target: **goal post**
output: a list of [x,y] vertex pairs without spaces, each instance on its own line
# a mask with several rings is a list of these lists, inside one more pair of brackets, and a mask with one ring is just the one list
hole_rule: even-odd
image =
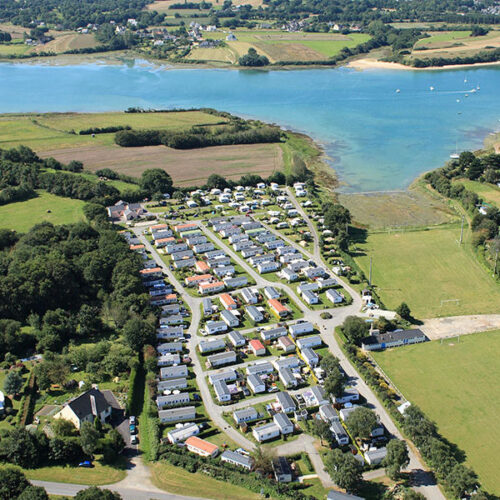
[[461,299],[456,298],[454,299],[442,299],[440,302],[440,307],[443,308],[444,306],[451,305],[460,306],[461,302]]

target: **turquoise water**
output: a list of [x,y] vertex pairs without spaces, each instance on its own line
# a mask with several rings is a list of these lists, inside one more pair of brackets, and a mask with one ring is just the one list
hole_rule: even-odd
[[[323,145],[342,182],[344,192],[394,190],[407,187],[418,174],[443,164],[456,147],[460,150],[480,147],[485,136],[500,127],[500,67],[489,67],[442,71],[352,70],[347,68],[285,71],[245,71],[202,69],[168,69],[141,63],[118,65],[92,64],[69,66],[0,63],[0,112],[122,110],[130,106],[139,106],[147,108],[197,107],[206,106],[272,122],[306,133]],[[479,85],[480,90],[465,97],[466,92]]]

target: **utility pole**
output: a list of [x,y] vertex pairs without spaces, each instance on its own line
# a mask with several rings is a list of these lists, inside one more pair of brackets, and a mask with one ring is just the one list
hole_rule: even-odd
[[461,229],[460,242],[458,243],[462,244],[463,240],[463,236],[464,220],[464,216],[462,216],[461,227]]
[[372,257],[370,257],[370,261],[369,276],[369,285],[371,288],[372,276]]
[[498,249],[496,250],[495,265],[494,270],[493,277],[495,277],[497,273],[497,269],[498,259],[499,250]]

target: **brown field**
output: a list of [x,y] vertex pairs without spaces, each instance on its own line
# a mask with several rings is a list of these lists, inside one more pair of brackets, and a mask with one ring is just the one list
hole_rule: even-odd
[[238,57],[236,56],[235,52],[228,47],[206,48],[201,48],[197,47],[192,50],[186,59],[190,60],[194,60],[217,61],[226,62],[232,64],[236,63]]
[[356,222],[371,229],[378,229],[386,227],[408,227],[437,225],[449,222],[457,217],[448,205],[440,199],[435,199],[417,189],[413,189],[406,192],[349,194],[339,194],[339,202],[349,209]]
[[23,37],[24,32],[28,32],[29,30],[21,26],[12,25],[11,23],[0,23],[0,31],[2,31],[10,33],[12,38],[15,39],[22,39]]
[[61,53],[70,50],[96,47],[98,44],[93,34],[82,34],[72,33],[58,36],[53,40],[44,45],[40,45],[32,49],[32,52],[49,52]]
[[155,168],[163,168],[171,175],[176,185],[202,185],[211,173],[220,174],[227,178],[236,179],[247,173],[254,173],[265,177],[283,166],[281,148],[276,144],[221,146],[190,150],[176,150],[161,146],[156,146],[132,148],[123,148],[116,146],[83,145],[64,149],[47,150],[41,153],[42,157],[53,157],[65,163],[74,160],[82,161],[86,169],[93,171],[103,168],[110,168],[120,173],[137,177],[146,169]]
[[325,58],[322,54],[315,50],[299,43],[267,43],[253,43],[254,47],[260,52],[266,54],[271,62],[282,61],[308,61],[321,60]]

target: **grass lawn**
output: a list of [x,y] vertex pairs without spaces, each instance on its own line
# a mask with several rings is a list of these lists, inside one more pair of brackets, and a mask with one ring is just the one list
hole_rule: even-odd
[[[46,221],[56,224],[65,224],[74,223],[84,219],[82,208],[86,202],[58,196],[42,191],[38,191],[39,196],[32,199],[20,202],[11,203],[0,207],[0,228],[7,228],[15,230],[19,232],[26,232],[34,225]],[[50,213],[46,212],[50,209]]]
[[58,482],[65,483],[70,483],[100,486],[98,485],[112,484],[120,481],[125,478],[126,473],[125,468],[126,464],[125,459],[121,459],[117,466],[102,465],[96,460],[93,468],[83,468],[67,466],[61,466],[43,467],[36,469],[21,469],[28,479]]
[[470,36],[471,31],[449,31],[433,34],[429,37],[420,39],[416,42],[415,47],[434,47],[434,44],[444,42],[451,42],[460,39],[465,38]]
[[182,492],[183,495],[210,498],[216,498],[219,500],[259,500],[261,496],[246,489],[224,482],[213,479],[201,473],[190,473],[181,468],[173,466],[165,462],[160,462],[152,465],[151,470],[152,481],[158,487],[164,490],[172,492]]
[[492,184],[469,180],[462,179],[457,181],[464,185],[465,188],[470,191],[475,192],[478,196],[482,198],[484,202],[493,204],[497,207],[500,207],[500,188]]
[[[470,244],[470,236],[467,231],[464,244],[460,247],[457,242],[460,235],[460,227],[424,231],[369,234],[365,242],[357,245],[359,251],[356,259],[367,277],[369,273],[370,256],[373,258],[373,281],[380,296],[388,308],[395,308],[405,300],[417,318],[471,314],[495,313],[500,310],[500,288],[477,262]],[[459,299],[460,303],[453,302],[441,303],[441,300]]]
[[492,493],[500,494],[500,477],[498,470],[497,445],[500,441],[500,428],[498,424],[498,415],[500,396],[500,330],[490,332],[461,336],[459,342],[455,339],[443,344],[438,341],[375,353],[374,357],[392,380],[408,399],[421,407],[426,414],[437,423],[439,430],[447,439],[456,444],[467,453],[467,461],[478,474],[485,488]]

